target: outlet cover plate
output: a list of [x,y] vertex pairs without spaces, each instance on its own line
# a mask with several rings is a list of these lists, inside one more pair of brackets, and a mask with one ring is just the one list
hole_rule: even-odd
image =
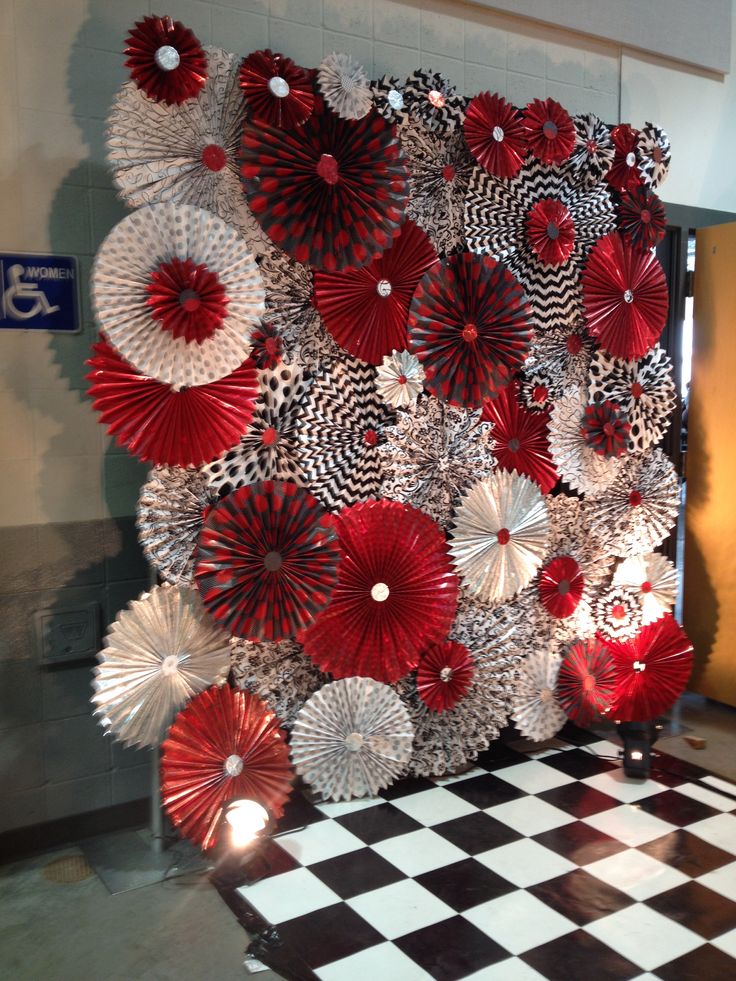
[[41,665],[53,665],[68,662],[92,659],[98,652],[101,644],[101,633],[100,629],[101,613],[100,604],[94,601],[67,609],[45,609],[36,611],[34,615],[35,639]]

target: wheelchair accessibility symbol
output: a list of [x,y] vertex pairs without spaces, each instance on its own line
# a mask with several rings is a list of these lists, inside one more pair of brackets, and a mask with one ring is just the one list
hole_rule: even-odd
[[0,255],[0,271],[2,275],[2,291],[0,295],[0,327],[22,329],[38,329],[71,332],[79,329],[77,293],[77,265],[75,257],[39,255]]
[[13,264],[8,271],[8,275],[11,285],[4,291],[3,298],[4,308],[8,316],[18,320],[27,320],[33,318],[39,314],[45,316],[59,311],[60,306],[50,304],[46,294],[42,292],[38,284],[25,282],[21,278],[26,270],[19,264]]

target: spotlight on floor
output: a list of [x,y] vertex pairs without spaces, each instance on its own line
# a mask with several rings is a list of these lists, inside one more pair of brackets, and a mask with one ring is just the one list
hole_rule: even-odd
[[659,729],[654,722],[622,722],[617,725],[623,744],[623,768],[626,776],[644,779],[649,776],[651,768],[651,748],[658,736]]
[[226,810],[225,819],[230,827],[230,844],[235,849],[244,849],[251,845],[266,827],[269,820],[269,814],[260,804],[253,800],[243,799],[233,801]]

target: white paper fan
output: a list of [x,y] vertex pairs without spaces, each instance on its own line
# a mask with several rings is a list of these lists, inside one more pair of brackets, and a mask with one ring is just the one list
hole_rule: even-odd
[[225,680],[230,666],[229,637],[208,617],[196,589],[168,586],[157,586],[129,604],[118,616],[109,629],[95,669],[93,702],[95,716],[125,745],[142,747],[159,745],[175,715],[193,695]]
[[228,375],[248,357],[251,333],[264,309],[264,291],[258,267],[245,241],[230,224],[195,206],[166,203],[148,206],[127,216],[111,230],[97,254],[92,275],[92,296],[97,318],[108,340],[129,363],[142,372],[176,388],[202,385]]
[[348,54],[333,52],[325,57],[318,68],[317,77],[320,90],[328,106],[343,119],[361,119],[371,110],[373,102],[370,81],[363,67]]
[[424,370],[416,356],[406,351],[398,351],[394,350],[391,355],[386,355],[377,370],[376,387],[379,394],[386,404],[394,408],[407,408],[416,403],[417,398],[423,390]]
[[572,385],[553,406],[550,417],[548,442],[551,455],[560,476],[572,489],[584,494],[604,493],[619,472],[622,462],[620,458],[607,458],[595,452],[586,442],[581,429],[581,423],[587,402],[583,389]]
[[406,709],[397,695],[390,687],[367,678],[353,677],[327,684],[311,697],[298,714],[291,736],[291,757],[296,770],[316,791],[333,800],[376,795],[378,791],[394,782],[405,770],[410,758],[414,731]]
[[556,700],[554,692],[562,659],[555,651],[536,651],[529,654],[519,667],[517,682],[512,697],[513,712],[511,717],[522,735],[535,741],[543,741],[553,737],[566,722],[566,715]]
[[633,556],[620,562],[615,571],[613,581],[615,585],[628,586],[636,590],[641,607],[643,624],[647,625],[657,620],[670,611],[676,602],[678,587],[678,572],[673,563],[665,556],[655,551],[648,554]]

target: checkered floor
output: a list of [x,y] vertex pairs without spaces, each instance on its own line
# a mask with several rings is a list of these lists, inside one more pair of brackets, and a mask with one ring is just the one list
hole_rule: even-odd
[[[658,755],[650,780],[627,780],[618,763],[604,757],[617,755],[618,747],[591,736],[589,745],[568,745],[530,757],[500,745],[483,755],[472,772],[444,780],[404,780],[373,800],[311,805],[297,794],[279,830],[298,829],[269,842],[247,871],[261,879],[222,893],[250,931],[261,935],[254,946],[257,956],[285,978],[330,981],[396,981],[475,979],[485,981],[648,979],[725,981],[736,978],[736,786],[671,757]],[[589,737],[576,730],[570,738],[579,743]]]

